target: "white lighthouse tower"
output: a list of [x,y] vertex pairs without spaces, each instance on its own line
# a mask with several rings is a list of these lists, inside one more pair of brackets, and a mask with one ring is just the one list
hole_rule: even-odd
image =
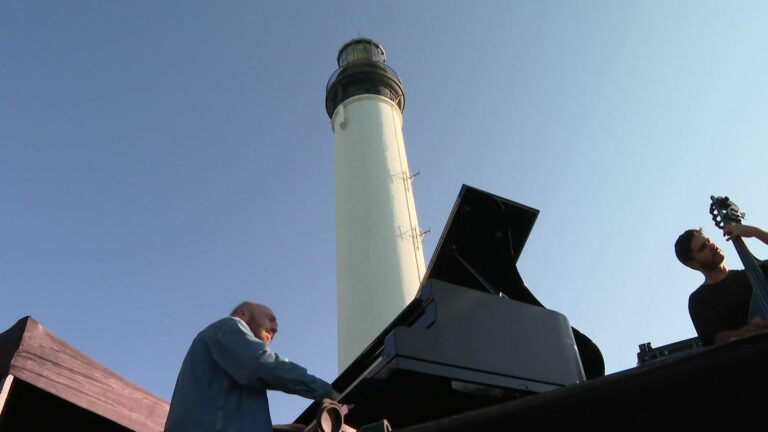
[[337,58],[338,68],[330,78],[326,90],[326,107],[335,137],[337,249],[337,287],[339,370],[343,370],[415,296],[425,270],[420,231],[417,219],[402,131],[402,111],[404,107],[404,93],[399,77],[394,70],[385,64],[385,52],[382,46],[371,39],[357,38],[346,43],[339,51]]

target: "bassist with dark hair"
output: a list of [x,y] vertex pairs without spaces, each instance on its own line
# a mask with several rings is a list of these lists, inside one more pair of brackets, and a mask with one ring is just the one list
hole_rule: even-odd
[[[733,339],[768,330],[768,311],[764,308],[767,284],[768,262],[756,260],[746,248],[742,238],[756,238],[768,245],[768,232],[760,228],[742,224],[725,212],[721,218],[712,210],[716,225],[721,228],[728,241],[733,241],[745,266],[745,270],[729,270],[725,263],[725,257],[720,248],[699,230],[688,230],[679,237],[675,245],[675,251],[678,258],[685,265],[702,273],[705,281],[689,296],[689,312],[695,328],[704,345],[709,345],[723,343]],[[725,202],[717,202],[713,196],[713,207],[717,205],[733,204],[725,197]]]

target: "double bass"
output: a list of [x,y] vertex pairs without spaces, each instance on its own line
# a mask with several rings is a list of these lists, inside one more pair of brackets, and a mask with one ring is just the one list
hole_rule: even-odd
[[[754,256],[750,251],[742,238],[738,237],[732,237],[731,240],[743,264],[750,283],[752,287],[752,296],[750,304],[748,320],[758,317],[768,321],[768,280],[765,275],[761,270],[760,265],[761,261]],[[711,196],[710,213],[715,224],[718,228],[723,229],[729,225],[741,224],[745,217],[745,213],[740,211],[739,207],[735,204],[727,197],[719,197]]]

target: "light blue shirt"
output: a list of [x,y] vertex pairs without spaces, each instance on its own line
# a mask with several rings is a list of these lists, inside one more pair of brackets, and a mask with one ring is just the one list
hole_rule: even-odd
[[266,390],[278,390],[316,400],[331,397],[334,392],[328,383],[307,373],[306,369],[276,354],[255,337],[244,321],[235,317],[227,317],[215,322],[199,333],[192,343],[182,365],[175,387],[165,428],[165,432],[226,431],[273,432]]

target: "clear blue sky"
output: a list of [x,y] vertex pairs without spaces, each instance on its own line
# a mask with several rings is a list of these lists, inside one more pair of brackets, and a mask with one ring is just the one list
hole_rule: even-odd
[[[359,34],[382,42],[406,89],[404,132],[411,170],[421,172],[414,186],[420,225],[434,233],[424,239],[428,261],[462,182],[542,210],[518,267],[534,293],[547,307],[562,312],[601,347],[609,373],[635,366],[638,344],[650,341],[656,346],[694,336],[687,312],[687,297],[702,279],[676,262],[671,245],[685,228],[703,226],[710,235],[717,235],[707,212],[710,194],[730,195],[757,225],[768,226],[765,168],[768,144],[768,3],[759,1],[620,1],[376,2],[20,1],[0,2],[0,329],[29,314],[63,339],[121,375],[165,399],[170,398],[180,363],[194,334],[245,298],[271,304],[281,322],[273,348],[329,381],[336,377],[334,172],[333,138],[324,107],[324,89],[340,45]],[[290,422],[308,403],[298,397],[272,396],[273,420]],[[742,267],[731,245],[721,242],[732,267]],[[752,242],[754,253],[768,258],[768,249]]]

